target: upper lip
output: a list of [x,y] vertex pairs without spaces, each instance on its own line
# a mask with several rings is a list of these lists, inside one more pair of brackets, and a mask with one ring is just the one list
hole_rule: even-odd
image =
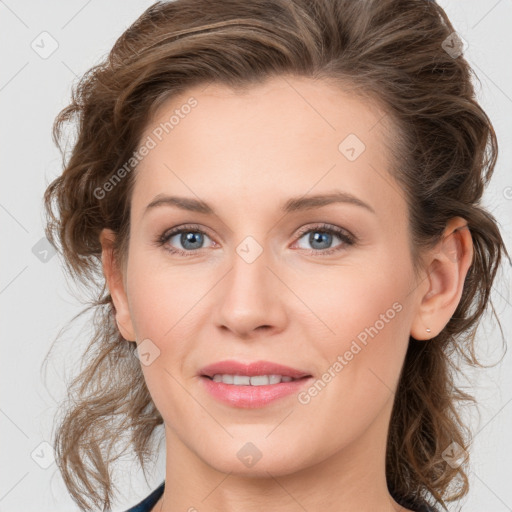
[[202,368],[199,372],[200,375],[205,376],[212,377],[216,374],[241,375],[251,376],[266,375],[275,375],[288,376],[297,379],[311,375],[307,372],[290,367],[268,361],[263,360],[247,363],[231,360],[224,360],[209,365]]

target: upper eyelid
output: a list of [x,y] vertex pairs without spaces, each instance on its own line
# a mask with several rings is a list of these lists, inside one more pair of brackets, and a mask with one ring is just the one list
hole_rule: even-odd
[[351,238],[355,238],[355,236],[349,231],[347,229],[340,226],[336,226],[329,223],[321,223],[311,226],[306,226],[299,228],[298,233],[297,231],[297,236],[302,236],[307,232],[315,230],[320,231],[333,232],[339,236],[339,231]]
[[167,237],[174,236],[183,232],[200,232],[205,234],[212,238],[210,234],[208,229],[198,225],[184,225],[182,226],[176,226],[178,227],[168,229],[163,232],[162,237]]

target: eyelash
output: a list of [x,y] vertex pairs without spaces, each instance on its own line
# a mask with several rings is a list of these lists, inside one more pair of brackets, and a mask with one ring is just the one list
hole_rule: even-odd
[[[309,253],[318,256],[326,256],[344,249],[344,246],[351,246],[356,244],[356,237],[346,231],[331,225],[323,223],[312,227],[308,227],[304,228],[299,231],[297,241],[305,234],[311,232],[317,232],[337,235],[343,242],[340,246],[323,250],[317,250],[311,249]],[[186,251],[166,246],[167,243],[174,235],[188,232],[199,233],[209,237],[208,233],[204,231],[197,225],[184,225],[165,232],[158,236],[155,241],[157,246],[162,247],[167,251],[173,254],[187,257],[196,255],[200,249]]]

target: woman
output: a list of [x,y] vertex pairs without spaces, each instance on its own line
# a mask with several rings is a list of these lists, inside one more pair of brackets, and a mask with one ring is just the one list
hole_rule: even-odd
[[70,398],[55,435],[57,461],[70,494],[82,510],[109,509],[113,498],[112,464],[131,445],[143,467],[156,450],[152,445],[157,427],[162,424],[166,442],[166,481],[131,511],[230,510],[435,511],[468,493],[467,467],[470,433],[458,414],[458,404],[472,398],[454,386],[452,369],[456,354],[477,365],[472,346],[476,328],[489,303],[490,290],[505,248],[496,221],[479,203],[497,158],[497,140],[490,120],[475,99],[470,69],[453,28],[441,6],[424,0],[273,0],[237,1],[179,0],[152,5],[117,41],[107,59],[84,75],[69,106],[55,120],[55,140],[59,144],[64,123],[75,120],[79,131],[63,173],[46,190],[47,238],[59,245],[70,273],[90,288],[95,283],[95,330],[84,368],[71,385]]

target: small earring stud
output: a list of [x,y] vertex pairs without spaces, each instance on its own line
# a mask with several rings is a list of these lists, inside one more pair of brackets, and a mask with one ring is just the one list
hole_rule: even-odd
[[426,328],[426,330],[429,334],[431,331],[431,329],[430,328]]

